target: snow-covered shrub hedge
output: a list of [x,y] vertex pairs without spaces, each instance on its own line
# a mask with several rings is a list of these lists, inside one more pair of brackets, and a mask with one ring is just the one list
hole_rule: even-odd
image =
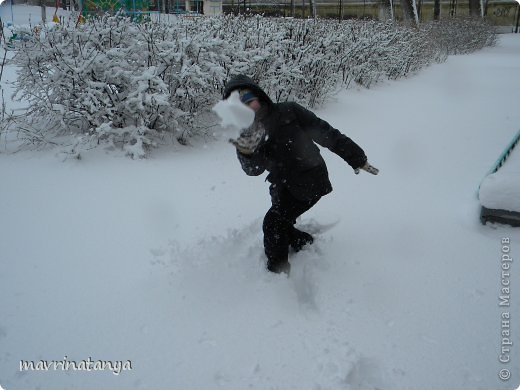
[[354,84],[369,87],[382,78],[398,79],[431,63],[444,60],[447,54],[471,51],[493,42],[493,32],[482,22],[469,21],[440,23],[412,28],[374,21],[355,21],[305,20],[223,16],[217,18],[175,19],[174,23],[135,23],[119,16],[105,16],[78,26],[65,23],[25,41],[16,42],[14,63],[18,68],[17,96],[30,102],[28,112],[16,125],[24,129],[31,129],[31,134],[45,134],[40,139],[49,139],[64,135],[80,136],[82,142],[107,143],[123,147],[132,156],[143,156],[150,147],[167,136],[184,144],[194,135],[203,135],[214,121],[210,109],[221,97],[223,86],[231,74],[245,73],[258,80],[274,101],[294,100],[311,107],[322,104],[331,93]]
[[444,52],[448,55],[459,54],[467,54],[482,49],[483,47],[496,45],[496,37],[495,28],[484,19],[478,18],[456,18],[446,19],[439,22],[432,22],[421,27],[429,37],[432,44],[436,46],[438,51]]

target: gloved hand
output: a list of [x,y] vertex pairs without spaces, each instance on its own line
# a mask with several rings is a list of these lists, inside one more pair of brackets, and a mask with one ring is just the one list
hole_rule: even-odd
[[229,138],[229,142],[234,145],[239,152],[245,155],[249,155],[254,153],[256,146],[257,145],[252,145],[247,142],[244,138],[240,137],[237,139]]
[[360,168],[356,168],[355,170],[355,174],[359,174],[360,170],[361,169],[362,169],[374,175],[376,175],[379,173],[379,169],[378,169],[366,162],[364,166]]
[[237,139],[229,139],[229,142],[235,146],[240,153],[247,155],[254,153],[254,152],[263,139],[265,134],[265,130],[261,124],[255,122],[248,128],[242,131],[240,135]]

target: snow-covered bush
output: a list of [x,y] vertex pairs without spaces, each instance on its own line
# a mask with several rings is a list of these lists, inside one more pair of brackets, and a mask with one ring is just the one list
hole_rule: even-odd
[[223,86],[231,74],[245,73],[256,79],[275,101],[294,100],[311,107],[322,104],[334,91],[355,84],[368,87],[382,78],[398,79],[432,63],[444,60],[447,54],[471,51],[493,43],[493,33],[485,24],[474,21],[450,21],[413,28],[375,21],[355,21],[305,20],[223,16],[215,18],[175,19],[173,24],[147,22],[138,24],[118,15],[91,19],[83,25],[65,23],[26,40],[16,42],[13,62],[18,68],[17,97],[29,101],[29,108],[18,128],[31,129],[31,134],[44,134],[44,140],[66,135],[80,136],[82,142],[110,144],[124,148],[132,156],[144,156],[148,149],[166,137],[185,143],[193,136],[204,135],[210,125],[215,122],[210,109],[221,97]]
[[436,46],[438,50],[444,52],[448,55],[457,54],[467,54],[482,49],[483,47],[496,45],[496,37],[495,28],[484,19],[476,18],[461,17],[457,18],[445,19],[441,21],[433,22],[423,25],[422,28],[427,34],[432,45]]
[[[165,42],[156,41],[154,37],[166,28],[157,24],[140,25],[118,17],[108,17],[101,19],[95,19],[79,29],[62,26],[47,32],[44,38],[19,43],[14,61],[19,66],[18,81],[18,92],[20,97],[29,101],[31,106],[27,120],[30,126],[38,129],[44,120],[46,132],[56,136],[66,133],[82,134],[86,137],[121,145],[127,148],[131,154],[143,155],[145,147],[153,145],[157,134],[165,132],[173,133],[178,130],[178,119],[183,117],[184,113],[171,104],[171,91],[161,75],[164,70],[158,55],[158,45]],[[168,53],[167,47],[161,53]]]

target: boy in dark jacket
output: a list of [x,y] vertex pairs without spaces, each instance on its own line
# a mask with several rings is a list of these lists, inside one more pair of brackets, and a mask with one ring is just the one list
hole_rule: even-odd
[[289,102],[275,104],[260,87],[247,76],[241,75],[232,78],[225,86],[224,99],[228,98],[233,91],[239,90],[241,101],[255,111],[255,122],[235,140],[229,140],[237,148],[237,156],[246,175],[257,176],[268,170],[267,180],[271,183],[270,190],[272,205],[266,214],[263,222],[264,244],[268,270],[277,273],[284,272],[289,274],[290,266],[288,259],[289,245],[297,252],[304,246],[313,242],[313,236],[294,227],[297,218],[317,203],[320,198],[332,191],[326,165],[315,142],[327,148],[345,160],[357,173],[361,168],[375,175],[379,171],[369,164],[364,152],[357,144],[311,112],[296,103]]

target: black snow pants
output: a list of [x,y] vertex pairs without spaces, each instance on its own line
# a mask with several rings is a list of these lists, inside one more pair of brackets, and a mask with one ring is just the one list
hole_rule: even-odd
[[286,261],[288,257],[289,246],[293,237],[299,232],[294,226],[297,218],[316,204],[321,197],[317,197],[308,201],[303,201],[296,198],[282,185],[270,184],[270,192],[272,205],[266,214],[263,222],[264,244],[265,254],[270,261]]

